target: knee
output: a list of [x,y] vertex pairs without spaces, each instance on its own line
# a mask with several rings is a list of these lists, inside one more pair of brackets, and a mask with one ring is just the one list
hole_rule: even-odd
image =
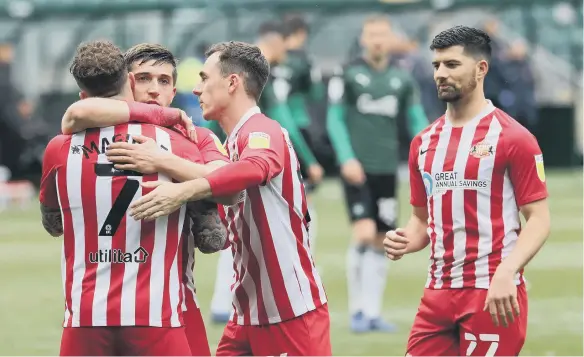
[[375,243],[376,233],[376,225],[374,220],[370,219],[362,219],[354,222],[352,229],[353,238],[357,244],[361,244],[370,245]]

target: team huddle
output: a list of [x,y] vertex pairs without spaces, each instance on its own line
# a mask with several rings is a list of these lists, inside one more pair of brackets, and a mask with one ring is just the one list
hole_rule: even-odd
[[[195,126],[183,111],[170,107],[176,91],[177,63],[171,52],[156,44],[139,44],[124,52],[107,40],[80,44],[70,69],[79,87],[81,100],[69,106],[62,119],[62,134],[50,141],[44,155],[40,197],[42,224],[50,235],[64,239],[61,262],[65,307],[60,355],[146,355],[211,356],[194,282],[195,249],[205,254],[230,252],[232,309],[215,356],[253,355],[332,355],[328,301],[336,296],[328,296],[311,251],[311,223],[306,176],[315,183],[322,177],[322,169],[309,154],[296,155],[302,136],[289,131],[284,124],[267,116],[261,99],[267,83],[273,83],[278,60],[264,46],[231,41],[210,46],[200,75],[201,81],[193,91],[199,100],[205,120],[216,123],[227,137],[224,143],[209,129]],[[417,98],[417,88],[408,74],[389,67],[385,45],[376,41],[389,31],[389,22],[376,16],[365,23],[361,40],[366,54],[348,65],[332,79],[328,89],[328,130],[340,167],[355,239],[346,256],[352,331],[394,331],[396,327],[380,318],[388,262],[431,246],[427,282],[404,354],[414,356],[518,356],[526,338],[528,306],[523,269],[548,238],[550,221],[542,153],[533,135],[484,97],[483,86],[491,55],[490,38],[480,30],[459,26],[441,32],[432,41],[434,76],[439,98],[447,103],[446,114],[428,124]],[[404,111],[410,124],[409,180],[412,214],[403,229],[396,226],[395,202],[397,158],[396,118]]]

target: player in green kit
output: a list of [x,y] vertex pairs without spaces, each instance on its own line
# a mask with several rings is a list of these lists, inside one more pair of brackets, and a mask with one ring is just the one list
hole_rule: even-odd
[[347,256],[347,269],[349,310],[351,314],[351,329],[355,332],[382,331],[393,332],[397,327],[381,319],[382,301],[386,284],[388,268],[384,254],[382,242],[386,231],[395,229],[398,211],[397,198],[397,173],[399,161],[398,119],[407,118],[411,138],[427,126],[428,122],[418,98],[417,86],[410,74],[389,65],[391,25],[387,17],[375,16],[365,20],[360,40],[364,55],[348,64],[330,80],[328,89],[329,105],[327,116],[327,130],[339,163],[352,227],[354,242],[350,247]]

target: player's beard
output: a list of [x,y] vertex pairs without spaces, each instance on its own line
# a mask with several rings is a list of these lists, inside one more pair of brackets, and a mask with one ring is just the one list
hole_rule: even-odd
[[457,102],[467,94],[473,92],[477,85],[476,75],[476,71],[473,71],[472,75],[467,82],[459,86],[455,84],[446,84],[450,87],[444,89],[440,89],[439,87],[445,83],[438,85],[438,96],[441,100],[448,103],[452,103]]

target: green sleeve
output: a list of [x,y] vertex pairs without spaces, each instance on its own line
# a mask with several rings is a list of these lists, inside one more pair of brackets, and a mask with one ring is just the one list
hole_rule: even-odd
[[281,102],[273,106],[268,114],[268,116],[277,121],[287,130],[291,141],[300,159],[304,165],[309,166],[318,162],[304,139],[293,118],[286,102]]
[[307,111],[305,93],[295,93],[290,96],[288,101],[288,105],[290,109],[291,114],[296,123],[299,128],[306,128],[310,126],[311,119]]
[[346,110],[344,102],[345,92],[345,84],[342,77],[337,76],[330,79],[328,87],[329,104],[327,112],[326,125],[330,141],[336,154],[338,163],[342,164],[351,159],[356,158],[352,148],[349,133],[346,124]]
[[417,84],[413,78],[409,78],[409,90],[407,94],[407,106],[408,126],[411,137],[415,137],[419,133],[426,128],[429,123],[426,115],[422,105],[421,105],[419,89]]

